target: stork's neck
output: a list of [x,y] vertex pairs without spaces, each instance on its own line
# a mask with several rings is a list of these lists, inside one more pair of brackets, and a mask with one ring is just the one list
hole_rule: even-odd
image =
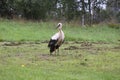
[[58,29],[59,32],[63,31],[61,30],[63,29]]

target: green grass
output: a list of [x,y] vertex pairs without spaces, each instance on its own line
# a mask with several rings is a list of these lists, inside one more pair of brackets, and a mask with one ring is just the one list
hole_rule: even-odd
[[[40,22],[42,23],[36,22],[19,21],[2,20],[0,20],[0,40],[3,41],[42,41],[49,40],[51,36],[57,32],[57,29],[56,31],[55,27],[57,24],[56,22],[52,23],[53,22]],[[65,34],[66,38],[64,39],[67,41],[86,41],[99,42],[97,41],[106,42],[118,42],[120,39],[120,28],[118,29],[111,28],[106,25],[96,25],[92,27],[89,27],[83,28],[77,25],[70,24],[64,23],[63,26],[63,30]]]
[[[45,40],[51,35],[49,35],[53,30],[51,29],[50,28],[49,26],[54,26],[47,23],[43,24],[45,23],[39,23],[35,22],[37,23],[27,22],[21,22],[7,21],[3,21],[1,22],[0,23],[1,24],[0,27],[1,40],[6,41],[38,41]],[[49,29],[47,29],[48,27],[49,27]],[[50,31],[48,30],[50,29]]]
[[[97,43],[92,43],[92,46],[80,46],[85,43],[81,43],[77,44],[74,42],[69,42],[63,45],[60,49],[60,54],[59,56],[55,56],[55,54],[52,56],[49,55],[49,52],[47,48],[47,44],[45,43],[41,43],[37,44],[33,43],[23,43],[17,46],[5,46],[6,43],[1,42],[0,45],[0,80],[8,80],[6,79],[13,80],[119,80],[120,78],[120,63],[119,65],[120,58],[120,54],[119,44],[111,44]],[[69,49],[70,46],[74,46],[78,48],[80,49],[66,50],[67,48]],[[21,66],[24,65],[24,67]]]
[[65,37],[65,42],[60,49],[60,53],[59,56],[54,54],[55,55],[50,56],[49,54],[49,50],[47,47],[46,39],[47,40],[51,39],[50,38],[56,31],[55,27],[57,23],[55,21],[54,23],[50,22],[40,22],[42,23],[36,22],[20,21],[4,20],[0,20],[0,73],[0,80],[119,80],[120,78],[120,47],[120,29],[117,29],[111,28],[105,25],[98,25],[91,27],[87,27],[83,28],[77,25],[70,24],[64,23],[63,25],[63,29],[65,33],[66,39]]

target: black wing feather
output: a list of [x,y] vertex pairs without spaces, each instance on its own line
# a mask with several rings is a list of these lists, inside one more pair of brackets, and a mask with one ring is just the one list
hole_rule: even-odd
[[58,40],[54,40],[50,39],[48,46],[50,49],[50,53],[52,53],[54,51],[56,51],[54,50],[60,47],[57,45],[56,44]]

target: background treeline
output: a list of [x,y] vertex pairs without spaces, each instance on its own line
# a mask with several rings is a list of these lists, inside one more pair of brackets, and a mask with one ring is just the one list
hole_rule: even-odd
[[82,25],[86,24],[99,23],[105,21],[115,20],[119,22],[120,22],[120,0],[0,0],[0,17],[8,18],[9,19],[16,18],[20,18],[36,20],[63,20],[68,21],[75,20],[79,20]]

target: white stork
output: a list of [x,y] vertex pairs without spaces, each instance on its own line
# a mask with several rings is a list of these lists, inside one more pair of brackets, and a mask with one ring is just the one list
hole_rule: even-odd
[[50,49],[50,54],[51,56],[53,51],[54,53],[54,50],[56,54],[56,51],[57,48],[59,53],[59,48],[62,44],[64,41],[64,36],[65,38],[64,33],[62,30],[62,23],[58,23],[57,27],[58,31],[55,35],[52,36],[49,42],[48,46]]

